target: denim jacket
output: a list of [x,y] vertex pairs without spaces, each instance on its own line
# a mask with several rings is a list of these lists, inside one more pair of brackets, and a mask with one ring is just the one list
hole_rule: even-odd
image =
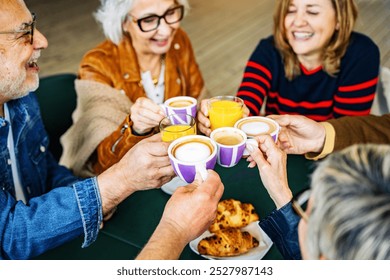
[[28,204],[15,200],[15,193],[11,168],[10,154],[7,148],[7,139],[10,125],[8,121],[0,117],[0,247],[0,259],[25,259],[33,257],[73,239],[84,233],[84,242],[82,246],[86,247],[96,239],[102,217],[101,201],[96,178],[81,180],[73,175],[69,170],[57,163],[52,155],[48,150],[49,139],[43,125],[37,100],[34,92],[24,97],[7,103],[12,124],[12,131],[21,184]]
[[298,225],[300,218],[293,210],[291,201],[278,210],[275,210],[268,216],[259,223],[260,226],[264,231],[271,239],[279,250],[285,259],[299,260],[302,259],[298,239]]

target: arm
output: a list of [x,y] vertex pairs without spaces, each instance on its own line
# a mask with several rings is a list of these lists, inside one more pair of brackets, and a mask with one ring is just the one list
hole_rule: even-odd
[[237,96],[243,99],[250,112],[251,115],[259,115],[264,102],[265,97],[267,96],[271,88],[272,76],[272,66],[270,66],[276,62],[271,63],[275,56],[271,53],[273,47],[270,42],[271,39],[261,40],[260,42],[252,54],[247,63],[243,76],[242,81],[237,92]]
[[334,146],[334,151],[340,150],[348,146],[359,143],[390,144],[390,114],[386,114],[381,116],[375,116],[373,115],[357,117],[345,117],[337,119],[328,120],[327,122],[331,124],[334,128],[336,136]]
[[314,156],[315,154],[325,156],[335,150],[339,150],[351,145],[359,143],[367,143],[386,144],[390,143],[390,114],[379,116],[370,115],[366,116],[348,117],[348,116],[336,119],[332,119],[322,123],[318,123],[303,116],[281,115],[274,115],[268,116],[278,122],[282,128],[278,138],[279,146],[288,153],[295,154],[301,154],[314,153],[310,156]]
[[271,239],[274,243],[285,259],[299,260],[302,259],[301,253],[299,245],[298,232],[298,224],[300,220],[299,216],[294,213],[291,202],[289,202],[281,208],[277,210],[275,210],[269,215],[260,221],[259,225]]
[[362,34],[352,33],[350,40],[350,44],[344,56],[341,61],[340,70],[338,74],[337,92],[334,97],[334,117],[347,116],[360,116],[369,114],[375,95],[379,73],[380,58],[379,49],[372,40]]
[[155,135],[135,145],[120,161],[98,177],[84,180],[69,186],[58,186],[46,194],[30,199],[28,206],[15,201],[8,192],[0,191],[0,202],[3,206],[0,211],[0,238],[2,246],[0,258],[10,258],[23,259],[30,258],[62,244],[84,233],[84,240],[83,247],[90,245],[97,237],[103,217],[111,212],[121,202],[127,197],[136,191],[158,187],[167,182],[173,177],[174,173],[167,154],[168,143],[162,143],[160,135]]
[[278,149],[272,138],[268,135],[258,137],[259,149],[252,146],[247,147],[250,152],[249,160],[252,161],[249,167],[254,167],[253,161],[257,165],[261,179],[271,198],[274,202],[277,208],[271,214],[260,222],[260,225],[273,241],[286,259],[301,259],[298,238],[298,227],[299,217],[293,211],[291,205],[292,193],[288,185],[287,176],[287,158],[285,153]]
[[86,247],[96,239],[102,216],[99,203],[100,199],[98,194],[96,180],[94,179],[88,179],[66,187],[58,187],[46,194],[30,199],[27,205],[21,202],[17,202],[8,192],[0,191],[0,201],[2,206],[0,212],[0,234],[1,246],[0,259],[27,259],[38,255],[46,251],[69,241],[84,233],[85,237],[83,247]]
[[217,173],[209,169],[207,180],[201,183],[198,177],[192,184],[177,189],[169,200],[165,208],[159,224],[148,242],[141,252],[136,259],[178,259],[182,251],[187,244],[204,232],[215,218],[218,203],[223,193],[224,187]]
[[155,131],[153,130],[148,133],[144,135],[134,135],[131,128],[133,123],[130,118],[128,115],[120,126],[100,143],[99,144],[96,149],[97,157],[94,163],[93,167],[95,174],[99,174],[106,170],[121,159],[127,151],[131,149],[135,144],[144,139],[151,136]]

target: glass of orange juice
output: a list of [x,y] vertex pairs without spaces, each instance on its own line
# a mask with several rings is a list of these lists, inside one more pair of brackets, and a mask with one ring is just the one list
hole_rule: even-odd
[[243,117],[243,109],[244,103],[242,99],[238,97],[234,96],[217,96],[209,99],[208,102],[208,109],[209,117],[211,125],[211,130],[222,127],[233,127],[236,122]]
[[169,115],[161,120],[159,124],[159,128],[162,136],[162,140],[165,142],[170,142],[183,136],[190,135],[196,135],[197,132],[196,127],[196,122],[195,118],[190,115],[183,113],[173,114]]

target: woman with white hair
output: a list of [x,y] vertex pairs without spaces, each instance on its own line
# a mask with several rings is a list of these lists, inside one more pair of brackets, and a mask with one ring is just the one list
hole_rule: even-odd
[[137,142],[156,133],[159,121],[164,117],[164,113],[159,105],[169,98],[176,96],[190,96],[200,99],[206,92],[203,79],[195,58],[189,38],[180,27],[180,23],[189,8],[187,0],[102,0],[101,6],[95,14],[96,19],[101,25],[107,39],[85,55],[81,62],[77,79],[75,84],[78,96],[78,104],[73,116],[74,123],[61,139],[64,150],[61,160],[62,164],[70,168],[79,176],[87,176],[100,173],[118,161]]

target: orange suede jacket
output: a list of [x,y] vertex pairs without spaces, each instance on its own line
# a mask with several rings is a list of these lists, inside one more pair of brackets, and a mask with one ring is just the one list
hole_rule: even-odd
[[[87,53],[82,60],[79,69],[79,78],[99,82],[110,86],[121,91],[124,94],[134,103],[138,97],[147,97],[141,82],[141,78],[140,69],[130,36],[125,36],[118,46],[107,40],[102,43]],[[205,92],[203,79],[194,54],[191,43],[187,35],[182,29],[178,29],[171,46],[165,57],[165,87],[164,100],[176,96],[191,96],[199,99]],[[118,123],[118,128],[110,135],[100,143],[96,150],[95,155],[91,158],[94,170],[98,174],[120,160],[127,151],[138,142],[148,136],[157,131],[157,129],[148,135],[138,136],[133,134],[131,129],[132,125],[131,116],[128,116],[122,123]]]

